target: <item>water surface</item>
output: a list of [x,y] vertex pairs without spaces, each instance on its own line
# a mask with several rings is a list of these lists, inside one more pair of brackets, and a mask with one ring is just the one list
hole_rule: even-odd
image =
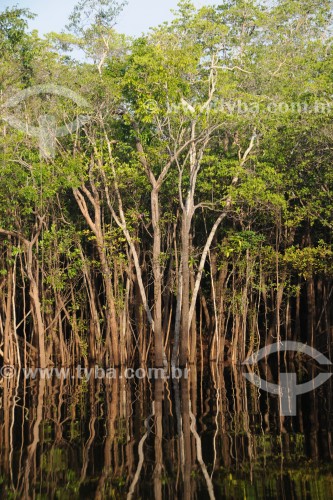
[[188,380],[126,380],[118,376],[109,380],[79,380],[74,378],[45,380],[1,380],[0,437],[0,498],[45,499],[163,499],[248,498],[324,499],[333,498],[332,383],[328,382],[315,391],[298,397],[297,417],[279,417],[279,397],[260,391],[245,380],[240,367],[219,367],[212,365],[201,369],[191,368]]

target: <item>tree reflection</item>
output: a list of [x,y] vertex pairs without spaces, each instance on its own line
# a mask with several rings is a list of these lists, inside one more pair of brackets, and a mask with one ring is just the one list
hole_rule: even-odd
[[[0,458],[0,494],[1,498],[58,498],[139,498],[233,498],[275,496],[306,498],[333,498],[332,468],[330,464],[333,455],[332,434],[329,418],[332,408],[331,381],[319,389],[299,398],[297,417],[280,417],[278,397],[260,391],[245,380],[239,367],[233,366],[212,365],[199,372],[192,366],[189,379],[127,380],[118,376],[109,380],[71,378],[63,380],[31,380],[22,384],[17,379],[3,380],[1,389]],[[309,378],[316,376],[314,368],[309,365],[306,372]]]

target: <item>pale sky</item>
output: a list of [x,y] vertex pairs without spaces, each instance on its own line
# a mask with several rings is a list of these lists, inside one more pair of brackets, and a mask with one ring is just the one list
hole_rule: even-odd
[[[155,26],[166,20],[171,19],[170,9],[175,9],[179,0],[129,0],[127,6],[121,15],[117,26],[117,30],[128,35],[139,35],[150,27]],[[30,23],[31,29],[38,29],[41,35],[51,31],[60,32],[64,28],[77,0],[0,0],[1,9],[7,7],[11,7],[17,5],[20,7],[27,7],[38,16],[35,20]],[[194,4],[199,7],[204,5],[220,3],[213,0],[193,0]]]

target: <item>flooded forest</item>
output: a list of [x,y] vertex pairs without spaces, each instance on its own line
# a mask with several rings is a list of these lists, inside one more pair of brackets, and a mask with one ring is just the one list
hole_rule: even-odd
[[197,7],[188,0],[181,0],[171,19],[135,38],[118,32],[117,20],[127,8],[121,0],[79,0],[62,32],[42,36],[28,25],[35,15],[24,7],[0,8],[0,499],[244,499],[333,499],[333,406],[331,368],[333,333],[333,14],[331,2],[324,0],[231,1]]

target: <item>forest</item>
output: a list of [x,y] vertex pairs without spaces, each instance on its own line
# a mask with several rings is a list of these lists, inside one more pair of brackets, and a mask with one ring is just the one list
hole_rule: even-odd
[[[122,0],[79,0],[62,32],[42,35],[28,27],[35,14],[21,6],[0,8],[0,463],[0,497],[13,499],[120,498],[307,498],[324,499],[333,497],[332,383],[297,400],[297,417],[279,413],[278,397],[257,390],[242,377],[241,365],[260,349],[289,341],[301,343],[332,359],[333,323],[333,42],[332,3],[326,0],[226,1],[216,5],[196,7],[190,0],[181,0],[171,19],[134,38],[119,32],[116,23],[127,3]],[[53,377],[22,377],[21,369],[76,368],[142,369],[154,367],[166,374],[175,368],[189,368],[190,379],[125,381],[121,376],[112,380],[57,380]],[[302,380],[313,378],[318,368],[299,352],[281,360]],[[255,369],[271,382],[278,378],[276,365],[265,362]]]
[[[160,367],[169,362],[181,366],[201,360],[241,362],[257,347],[287,338],[328,349],[333,332],[332,163],[333,128],[331,124],[333,59],[330,1],[285,1],[270,7],[246,1],[196,9],[187,1],[181,1],[173,19],[134,41],[116,32],[115,23],[122,4],[90,1],[77,5],[63,34],[50,33],[44,40],[26,28],[31,12],[18,8],[4,10],[0,17],[2,59],[0,73],[2,116],[0,176],[0,323],[1,353],[5,363],[34,363],[43,368],[53,362],[65,367],[79,360],[117,366],[151,362]],[[53,123],[65,126],[78,118],[74,133],[54,138],[56,154],[41,150],[39,134],[32,134],[44,116],[51,135]],[[65,95],[29,94],[7,105],[19,92],[48,83],[70,89],[85,100],[89,108]],[[26,131],[10,124],[14,117],[26,125]],[[84,55],[78,60],[70,55],[72,51]]]

